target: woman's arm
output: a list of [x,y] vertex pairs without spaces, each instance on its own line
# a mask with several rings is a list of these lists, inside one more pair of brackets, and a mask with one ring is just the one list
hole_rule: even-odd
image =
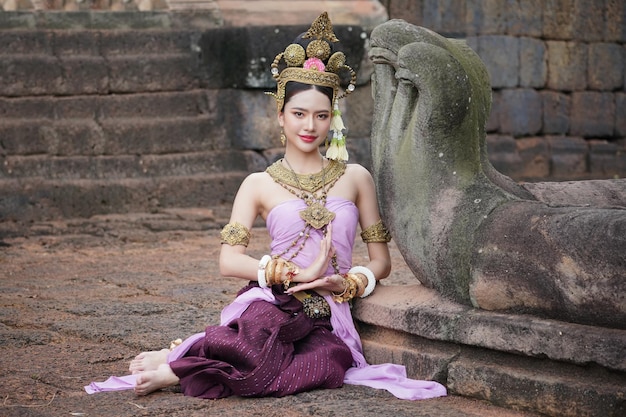
[[[359,211],[359,220],[362,231],[377,223],[380,219],[380,215],[375,186],[372,176],[366,169],[358,165],[354,165],[356,182],[358,189],[358,195],[355,203]],[[370,262],[364,266],[371,270],[378,281],[379,280],[388,277],[391,270],[391,259],[387,243],[385,242],[366,243]]]
[[[237,223],[242,226],[250,230],[256,218],[260,212],[260,203],[258,191],[264,188],[261,185],[263,173],[256,173],[248,176],[242,183],[235,198],[229,222],[231,224]],[[234,245],[223,243],[221,247],[219,261],[220,272],[222,276],[234,277],[256,281],[259,261],[246,254],[246,246],[240,244]]]

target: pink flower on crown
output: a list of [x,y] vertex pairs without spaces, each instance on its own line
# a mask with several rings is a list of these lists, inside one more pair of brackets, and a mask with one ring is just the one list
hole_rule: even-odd
[[310,58],[305,61],[303,67],[304,69],[315,70],[322,72],[325,71],[325,66],[323,62],[318,58],[312,57],[314,58]]

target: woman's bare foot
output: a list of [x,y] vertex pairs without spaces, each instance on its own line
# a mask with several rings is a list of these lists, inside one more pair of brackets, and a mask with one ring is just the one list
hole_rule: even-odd
[[167,363],[167,356],[170,350],[166,349],[161,349],[163,350],[157,351],[143,352],[136,356],[130,363],[129,370],[132,374],[136,374],[148,371],[155,371],[161,365]]
[[165,364],[160,364],[156,370],[148,371],[138,374],[136,378],[136,384],[134,390],[137,395],[146,395],[160,389],[173,386],[179,383],[179,378],[174,374],[169,365]]

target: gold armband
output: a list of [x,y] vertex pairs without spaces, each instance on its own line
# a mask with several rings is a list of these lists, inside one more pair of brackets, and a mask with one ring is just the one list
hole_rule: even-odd
[[225,225],[220,233],[221,237],[221,244],[225,243],[231,246],[239,245],[248,246],[250,239],[251,234],[249,229],[243,225],[237,222],[233,222]]
[[361,233],[361,237],[364,243],[378,243],[383,242],[387,243],[391,240],[391,236],[389,232],[385,226],[380,219],[378,221],[365,229]]

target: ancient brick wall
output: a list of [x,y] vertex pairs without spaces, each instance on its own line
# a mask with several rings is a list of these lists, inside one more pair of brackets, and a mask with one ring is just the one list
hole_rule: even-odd
[[551,180],[624,177],[626,172],[626,3],[621,0],[459,0],[433,1],[425,0],[387,0],[382,3],[387,7],[390,18],[400,18],[414,24],[426,27],[446,36],[464,38],[483,60],[489,71],[493,88],[493,109],[488,125],[490,158],[497,169],[519,180]]

